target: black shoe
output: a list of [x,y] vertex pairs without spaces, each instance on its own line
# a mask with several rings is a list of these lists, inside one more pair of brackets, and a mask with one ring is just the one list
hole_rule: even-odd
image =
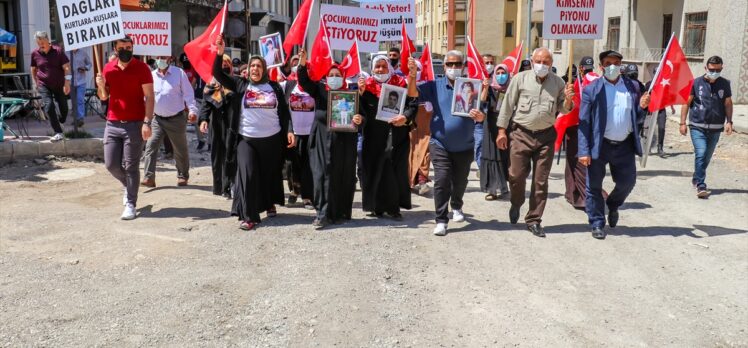
[[606,238],[606,232],[601,228],[597,227],[593,227],[592,230],[592,234],[593,238],[597,239],[602,240]]
[[205,142],[203,141],[198,141],[198,144],[196,149],[199,151],[202,150],[205,146]]
[[619,219],[619,214],[618,210],[610,210],[608,216],[608,225],[612,228],[616,227],[617,224]]
[[542,227],[540,224],[534,224],[528,226],[528,230],[534,235],[538,237],[545,238],[546,236]]
[[392,213],[388,213],[388,214],[392,220],[398,221],[402,221],[403,219],[403,217],[401,213],[399,212],[396,212]]
[[288,200],[288,204],[291,205],[295,204],[297,201],[298,197],[295,195],[289,195]]
[[511,224],[515,224],[518,222],[519,216],[519,207],[511,206],[509,213],[509,217],[510,221]]
[[664,156],[664,149],[663,145],[658,145],[657,149],[657,153],[660,157]]

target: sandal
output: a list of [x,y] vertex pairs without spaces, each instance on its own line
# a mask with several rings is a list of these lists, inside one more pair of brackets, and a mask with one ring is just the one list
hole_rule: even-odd
[[485,196],[485,200],[488,201],[493,201],[497,199],[498,197],[494,194],[488,194]]
[[239,227],[242,231],[243,230],[247,231],[255,229],[256,227],[259,223],[250,221],[244,221],[240,223]]

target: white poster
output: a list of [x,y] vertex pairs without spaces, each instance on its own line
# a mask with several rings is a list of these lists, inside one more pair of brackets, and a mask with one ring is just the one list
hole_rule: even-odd
[[379,29],[379,20],[380,12],[373,10],[362,9],[358,7],[321,4],[320,16],[325,22],[330,40],[330,45],[333,50],[339,50],[348,51],[357,38],[360,52],[378,52],[378,43],[377,36]]
[[124,37],[124,29],[122,23],[121,12],[119,0],[99,0],[95,1],[67,0],[57,0],[57,8],[64,45],[66,51],[108,42]]
[[604,0],[545,0],[544,6],[543,25],[543,31],[542,38],[547,40],[556,39],[602,39],[603,35],[604,11]]
[[380,17],[378,41],[380,42],[395,41],[400,42],[402,38],[401,29],[402,31],[402,22],[404,19],[406,26],[406,30],[410,39],[416,41],[416,26],[415,19],[416,17],[414,0],[407,0],[406,1],[379,3],[361,3],[361,8],[375,10],[380,13]]
[[125,33],[130,36],[133,41],[133,49],[135,55],[161,56],[172,56],[171,43],[171,12],[152,12],[136,11],[134,12],[123,12],[122,20]]

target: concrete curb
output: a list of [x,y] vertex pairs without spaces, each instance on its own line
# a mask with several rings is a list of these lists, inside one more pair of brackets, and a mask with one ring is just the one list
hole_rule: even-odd
[[49,155],[75,157],[90,156],[96,156],[103,157],[104,152],[103,145],[103,139],[99,138],[90,138],[88,139],[67,139],[58,142],[44,141],[10,141],[0,142],[0,164],[5,164],[22,159],[30,159]]

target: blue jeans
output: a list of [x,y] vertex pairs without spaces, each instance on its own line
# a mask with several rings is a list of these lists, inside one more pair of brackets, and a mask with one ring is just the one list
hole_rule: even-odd
[[76,94],[77,102],[77,115],[76,119],[78,120],[82,120],[84,119],[86,110],[85,109],[85,100],[86,86],[87,85],[83,84],[82,85],[76,86],[76,90],[77,96]]
[[475,123],[474,132],[474,158],[479,169],[480,167],[480,163],[482,151],[482,144],[484,131],[483,126],[485,124],[481,123]]
[[695,158],[695,166],[692,183],[698,187],[706,187],[705,181],[706,175],[706,171],[720,137],[722,130],[707,130],[696,127],[690,127],[691,132],[690,133],[694,148]]

